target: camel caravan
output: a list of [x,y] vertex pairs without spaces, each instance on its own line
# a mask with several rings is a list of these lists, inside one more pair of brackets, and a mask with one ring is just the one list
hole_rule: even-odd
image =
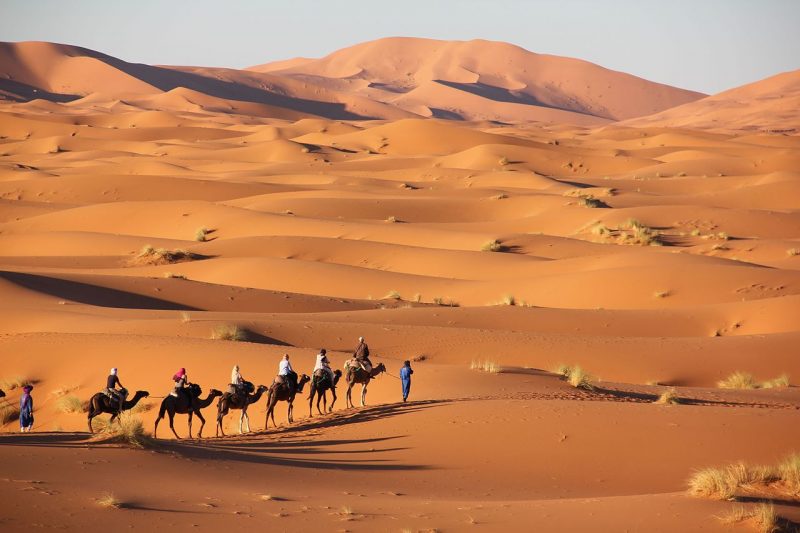
[[[302,393],[306,383],[310,386],[309,403],[309,417],[313,416],[314,399],[319,414],[332,411],[337,400],[336,387],[343,375],[347,384],[346,403],[348,408],[353,407],[351,393],[354,385],[361,384],[361,405],[365,406],[368,383],[387,369],[383,363],[373,366],[369,358],[369,348],[362,336],[351,358],[344,363],[344,371],[331,369],[325,349],[320,350],[311,376],[304,374],[298,375],[292,367],[289,355],[285,353],[279,364],[279,371],[270,386],[260,385],[256,386],[243,378],[238,365],[233,367],[230,382],[225,392],[215,389],[210,389],[204,398],[200,385],[190,382],[186,370],[182,367],[173,377],[173,391],[162,400],[156,420],[153,436],[157,438],[158,425],[168,415],[170,429],[176,438],[181,439],[174,427],[174,418],[176,414],[188,415],[189,438],[192,438],[192,423],[195,416],[201,421],[197,435],[201,439],[205,420],[201,412],[217,399],[216,436],[225,436],[223,429],[223,419],[232,410],[240,410],[239,433],[251,432],[247,407],[260,401],[266,393],[266,408],[265,431],[270,419],[275,427],[274,411],[279,401],[288,403],[288,423],[293,422],[293,403],[297,394]],[[149,396],[149,392],[139,390],[129,399],[127,389],[121,384],[117,368],[112,368],[107,379],[106,388],[91,397],[88,408],[88,430],[93,433],[92,419],[101,414],[111,414],[111,423],[118,419],[122,412],[132,409],[143,399]],[[405,379],[403,387],[405,401],[407,394],[407,384]],[[327,396],[329,391],[332,398],[329,406]]]

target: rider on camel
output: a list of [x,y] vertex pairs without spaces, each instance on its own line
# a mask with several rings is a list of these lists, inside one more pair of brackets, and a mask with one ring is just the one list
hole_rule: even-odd
[[[121,383],[118,376],[118,368],[112,368],[107,378],[106,390],[105,391],[112,401],[117,401],[118,413],[121,413],[123,403],[124,403],[127,392]],[[118,385],[120,389],[116,389]]]
[[279,364],[279,371],[278,376],[275,381],[277,383],[284,383],[287,385],[290,394],[294,394],[297,386],[297,375],[292,368],[289,358],[289,354],[285,353]]
[[331,369],[329,361],[326,354],[326,349],[322,348],[316,357],[316,363],[314,369],[314,374],[316,375],[318,371],[322,371],[319,375],[327,374],[329,381],[331,386],[333,386],[334,376],[333,370]]

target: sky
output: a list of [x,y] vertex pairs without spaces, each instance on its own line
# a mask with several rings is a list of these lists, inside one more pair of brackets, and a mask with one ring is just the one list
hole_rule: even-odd
[[404,36],[457,40],[484,39],[510,42],[534,52],[579,58],[655,81],[711,94],[800,67],[800,0],[381,0],[273,1],[147,0],[129,1],[0,0],[0,41],[40,40],[79,45],[132,62],[168,65],[195,65],[240,68],[298,56],[321,57],[343,47],[383,37]]

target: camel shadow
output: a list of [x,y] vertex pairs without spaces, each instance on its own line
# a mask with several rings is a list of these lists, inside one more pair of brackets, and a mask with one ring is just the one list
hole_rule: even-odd
[[31,446],[61,448],[86,448],[88,433],[61,433],[57,432],[35,433],[23,433],[6,434],[0,435],[0,445],[7,446],[23,446],[27,447]]
[[[425,409],[448,402],[443,399],[386,405],[341,411],[313,419],[308,418],[293,425],[276,430],[233,437],[186,442],[171,441],[162,443],[162,448],[194,460],[212,460],[235,461],[258,464],[329,470],[364,471],[413,471],[430,469],[429,465],[415,464],[398,464],[379,457],[380,454],[406,450],[406,447],[374,446],[407,437],[407,435],[396,435],[373,438],[353,439],[334,439],[318,440],[300,433],[331,427],[367,422]],[[269,438],[276,435],[280,440]],[[347,449],[336,449],[343,446]]]

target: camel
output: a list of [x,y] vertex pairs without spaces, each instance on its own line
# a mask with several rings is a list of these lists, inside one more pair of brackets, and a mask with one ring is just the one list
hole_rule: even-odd
[[96,393],[89,401],[88,408],[88,426],[91,434],[93,432],[92,419],[97,416],[104,413],[112,414],[110,421],[111,424],[117,418],[121,411],[129,410],[136,406],[140,400],[149,396],[149,392],[140,390],[135,393],[132,399],[123,402],[122,407],[119,411],[111,405],[111,399],[105,393],[101,392]]
[[[320,376],[315,375],[310,382],[309,409],[309,417],[313,417],[312,410],[313,401],[315,394],[317,395],[317,408],[320,415],[324,413],[320,409],[320,400],[323,400],[324,406],[326,412],[332,412],[335,403],[337,399],[335,387],[342,375],[342,371],[338,369],[333,372],[334,376],[333,383],[326,379],[319,384]],[[329,409],[327,405],[327,390],[331,390],[333,399]]]
[[195,406],[193,407],[187,396],[181,393],[179,397],[168,395],[163,399],[160,407],[158,416],[155,422],[154,434],[154,438],[157,438],[157,428],[160,421],[168,414],[170,428],[177,439],[180,439],[174,428],[173,422],[175,414],[188,414],[189,438],[192,439],[192,427],[193,413],[201,420],[201,426],[198,433],[198,438],[202,438],[202,431],[205,424],[205,420],[200,411],[209,406],[216,397],[222,396],[222,392],[215,389],[210,390],[208,396],[204,399],[200,399],[201,390],[200,386],[192,383],[187,392],[193,396]]
[[302,393],[303,387],[310,379],[308,375],[302,374],[299,379],[295,392],[290,394],[288,387],[281,383],[273,383],[269,390],[267,405],[267,412],[265,422],[265,430],[268,429],[268,422],[271,416],[274,427],[277,426],[274,419],[274,410],[278,401],[288,401],[288,422],[293,423],[293,402],[297,393]]
[[347,377],[348,386],[346,394],[346,399],[347,407],[354,407],[351,397],[352,386],[357,383],[362,383],[361,400],[361,407],[365,406],[367,387],[371,379],[376,378],[381,372],[386,372],[386,368],[383,363],[379,363],[369,372],[367,372],[360,367],[353,370],[348,370]]
[[217,437],[220,433],[225,436],[222,426],[222,421],[225,415],[227,415],[230,409],[240,409],[242,412],[239,422],[239,433],[243,434],[242,427],[244,422],[247,428],[247,432],[250,432],[249,417],[247,414],[248,405],[258,402],[263,394],[269,389],[263,385],[259,385],[254,394],[247,394],[243,397],[240,395],[224,395],[218,400],[217,427]]

